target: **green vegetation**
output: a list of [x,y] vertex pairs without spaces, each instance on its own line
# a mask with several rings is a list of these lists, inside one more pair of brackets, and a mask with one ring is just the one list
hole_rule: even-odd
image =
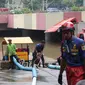
[[[17,4],[17,0],[0,0],[0,7],[2,7],[2,8],[7,6],[8,4],[8,6],[12,11],[10,12],[17,14],[27,13],[32,12],[46,12],[48,8],[56,8],[60,11],[85,11],[85,8],[83,6],[83,0],[20,0],[20,3],[16,6],[15,7],[13,6],[16,2]],[[20,6],[22,7],[19,7]]]
[[73,6],[71,8],[72,11],[85,11],[85,7],[81,7]]
[[27,8],[24,8],[20,10],[15,9],[17,10],[12,10],[11,13],[16,14],[23,14],[26,13],[24,14],[29,13],[31,12],[31,10]]
[[0,7],[5,7],[6,0],[0,0]]

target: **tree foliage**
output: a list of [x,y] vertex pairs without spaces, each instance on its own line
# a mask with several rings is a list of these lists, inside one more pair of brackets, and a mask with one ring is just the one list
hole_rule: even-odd
[[5,7],[5,4],[6,0],[0,0],[0,7]]
[[82,6],[83,4],[83,0],[76,0],[76,5],[78,6]]
[[[79,10],[78,6],[79,7],[81,7],[83,4],[83,0],[22,0],[19,2],[23,4],[23,11],[22,9],[20,10],[16,10],[15,9],[16,13],[21,13],[26,12],[24,13],[32,12],[41,11],[45,11],[49,8],[54,8],[52,7],[59,9],[60,10],[67,7],[67,8],[71,8],[73,10]],[[0,0],[0,7],[5,7],[5,4],[7,4],[6,1],[9,1],[7,2],[12,1],[14,0]],[[79,9],[82,10],[83,10],[83,8]],[[9,3],[12,4],[12,2]],[[16,1],[17,3],[17,0]],[[21,10],[22,10],[22,11],[21,12]]]

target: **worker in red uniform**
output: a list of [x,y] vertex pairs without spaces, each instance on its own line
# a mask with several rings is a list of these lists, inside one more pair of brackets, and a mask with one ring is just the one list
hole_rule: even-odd
[[61,55],[62,59],[61,60],[61,64],[60,64],[61,66],[58,78],[58,83],[62,85],[62,79],[63,71],[66,70],[66,74],[67,80],[68,85],[76,85],[77,82],[81,80],[85,79],[85,42],[83,41],[84,40],[74,36],[74,28],[75,30],[74,25],[72,22],[66,22],[61,30],[62,30],[62,35],[64,36],[63,39],[61,46]]

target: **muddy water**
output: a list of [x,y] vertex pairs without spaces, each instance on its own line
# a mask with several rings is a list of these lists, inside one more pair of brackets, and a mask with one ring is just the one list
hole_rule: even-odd
[[[52,43],[46,42],[44,50],[44,55],[51,58],[56,59],[59,55],[60,57],[60,43]],[[29,44],[30,50],[32,52],[36,44],[40,42],[41,41],[34,41],[34,43],[33,44]]]
[[[52,43],[46,42],[44,50],[44,55],[51,58],[56,59],[59,55],[60,57],[60,43]],[[29,43],[30,52],[33,52],[35,45],[41,41],[39,41],[33,40],[34,43],[30,44]],[[1,54],[0,59],[2,59],[2,47],[1,42],[3,39],[4,38],[0,38],[0,56]],[[16,44],[16,46],[17,48],[21,47],[21,44]],[[2,46],[4,47],[4,54],[5,52],[6,46]],[[23,47],[26,47],[26,44],[24,44]]]

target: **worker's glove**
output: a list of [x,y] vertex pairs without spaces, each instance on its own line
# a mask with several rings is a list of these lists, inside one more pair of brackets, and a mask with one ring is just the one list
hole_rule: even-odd
[[58,79],[58,83],[61,85],[62,85],[62,74],[59,74]]

